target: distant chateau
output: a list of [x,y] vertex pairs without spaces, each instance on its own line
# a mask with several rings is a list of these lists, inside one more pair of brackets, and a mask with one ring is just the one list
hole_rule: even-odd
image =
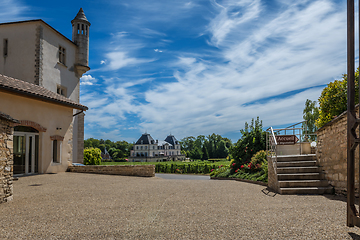
[[181,147],[179,141],[172,135],[167,136],[165,140],[163,141],[154,140],[148,133],[144,133],[137,141],[134,145],[130,153],[129,161],[136,162],[156,162],[169,161],[184,160],[186,156],[181,154]]

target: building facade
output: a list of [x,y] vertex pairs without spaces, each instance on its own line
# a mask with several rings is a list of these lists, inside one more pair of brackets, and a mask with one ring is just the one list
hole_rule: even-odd
[[[75,18],[71,21],[72,27],[72,40],[67,38],[41,19],[37,20],[3,23],[0,24],[0,48],[0,74],[24,81],[41,87],[63,96],[71,100],[76,103],[80,103],[80,79],[83,74],[90,69],[88,65],[89,47],[89,36],[90,24],[81,8]],[[75,109],[72,110],[75,117],[72,118],[72,149],[71,162],[83,162],[84,128],[84,117],[83,110]]]
[[73,144],[74,114],[74,110],[85,111],[87,107],[61,95],[40,86],[0,74],[0,106],[1,112],[12,117],[19,121],[13,124],[12,139],[13,139],[12,146],[11,174],[18,175],[24,175],[40,173],[50,173],[65,172],[69,166],[73,163]]
[[165,140],[163,141],[154,140],[149,133],[144,133],[137,141],[134,145],[130,153],[129,161],[136,162],[155,162],[184,160],[186,156],[181,154],[181,146],[178,140],[172,135],[167,136]]

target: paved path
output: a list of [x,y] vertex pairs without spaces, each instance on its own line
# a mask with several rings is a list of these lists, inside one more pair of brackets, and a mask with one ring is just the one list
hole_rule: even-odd
[[345,227],[346,211],[346,203],[343,198],[332,196],[281,196],[268,191],[266,187],[237,181],[166,180],[158,177],[146,178],[74,173],[49,174],[21,178],[14,182],[14,201],[0,205],[0,239],[177,239],[338,239],[360,239],[360,229]]

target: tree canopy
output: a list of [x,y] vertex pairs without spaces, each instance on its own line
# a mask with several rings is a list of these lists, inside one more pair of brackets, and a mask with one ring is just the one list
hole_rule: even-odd
[[[312,101],[308,99],[307,99],[305,103],[305,107],[303,111],[303,118],[306,122],[303,123],[304,132],[303,134],[308,133],[306,134],[313,134],[317,129],[316,125],[315,124],[316,121],[319,117],[319,110],[317,106],[316,105],[316,101]],[[315,140],[315,136],[312,136],[310,135],[309,139],[311,140]]]
[[200,135],[196,137],[191,136],[183,138],[180,142],[182,150],[182,152],[186,154],[186,157],[193,159],[200,159],[205,160],[213,158],[226,158],[229,153],[229,149],[232,145],[231,140],[220,135],[214,133],[208,136]]
[[[335,80],[334,82],[330,82],[323,90],[319,99],[319,117],[316,121],[316,127],[320,128],[343,112],[347,110],[347,74],[343,74],[342,80]],[[359,89],[359,69],[357,69],[355,73],[355,103],[358,103]]]
[[251,122],[250,126],[246,121],[244,130],[240,130],[242,136],[234,146],[230,150],[230,152],[235,161],[237,165],[252,161],[251,160],[251,157],[256,153],[261,150],[266,150],[266,132],[262,128],[262,120],[261,122],[258,116],[255,122],[253,118]]
[[91,138],[84,140],[84,148],[99,148],[103,154],[104,152],[105,154],[105,147],[109,153],[111,158],[114,160],[119,160],[126,157],[130,155],[130,151],[133,145],[125,141],[118,141],[114,142],[110,140],[106,140],[100,139],[100,140],[92,138]]

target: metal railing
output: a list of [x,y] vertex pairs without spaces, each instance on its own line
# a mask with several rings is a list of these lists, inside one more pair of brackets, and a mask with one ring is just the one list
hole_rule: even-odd
[[[266,148],[268,155],[272,157],[273,165],[275,173],[276,175],[277,167],[277,146],[279,145],[276,139],[276,136],[287,135],[295,135],[298,139],[297,145],[298,143],[299,145],[299,153],[301,156],[302,152],[302,143],[311,141],[315,141],[316,143],[317,138],[317,134],[313,133],[307,133],[306,128],[303,124],[307,122],[306,121],[302,121],[285,128],[278,129],[274,129],[270,126],[266,131],[267,134],[266,139]],[[301,124],[301,128],[297,126]]]
[[267,130],[266,145],[266,151],[269,156],[272,157],[273,166],[275,174],[277,174],[277,154],[276,149],[277,143],[275,135],[272,127],[271,127]]

